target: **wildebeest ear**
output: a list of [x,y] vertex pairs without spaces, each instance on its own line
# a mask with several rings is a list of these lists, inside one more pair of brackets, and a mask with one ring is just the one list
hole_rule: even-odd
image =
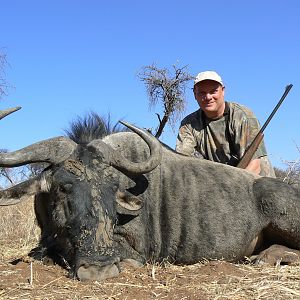
[[142,201],[137,197],[133,195],[127,191],[122,191],[118,190],[116,194],[117,209],[117,213],[121,214],[134,215],[138,215],[137,211],[141,209],[143,205]]

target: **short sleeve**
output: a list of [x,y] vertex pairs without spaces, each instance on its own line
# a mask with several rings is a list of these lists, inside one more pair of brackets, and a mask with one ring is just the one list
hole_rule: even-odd
[[188,124],[184,125],[181,124],[178,134],[176,144],[176,151],[179,153],[189,156],[193,156],[194,154],[196,145],[196,141],[193,135],[191,127],[190,129]]

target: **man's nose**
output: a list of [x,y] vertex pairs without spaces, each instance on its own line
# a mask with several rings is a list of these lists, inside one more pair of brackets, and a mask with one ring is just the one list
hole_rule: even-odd
[[211,100],[212,99],[212,95],[210,93],[206,93],[204,97],[204,100]]

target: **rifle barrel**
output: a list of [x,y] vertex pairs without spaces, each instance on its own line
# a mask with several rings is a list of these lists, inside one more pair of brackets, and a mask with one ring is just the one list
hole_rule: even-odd
[[276,106],[273,110],[272,112],[253,140],[250,145],[245,152],[241,159],[237,165],[238,169],[239,168],[245,169],[247,167],[251,160],[255,152],[259,146],[263,138],[263,132],[278,109],[282,103],[289,92],[293,85],[289,84],[290,85],[287,85],[285,90],[284,93]]
[[260,132],[263,132],[278,109],[282,103],[293,86],[294,85],[290,84],[288,85],[287,85],[285,90],[284,93],[274,109],[273,110],[272,112],[262,127],[261,126]]

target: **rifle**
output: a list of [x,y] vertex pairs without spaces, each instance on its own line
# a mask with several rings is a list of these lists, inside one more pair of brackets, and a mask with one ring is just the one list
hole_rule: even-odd
[[280,106],[293,86],[294,85],[290,84],[286,86],[284,93],[274,109],[254,139],[250,145],[245,152],[243,156],[237,165],[238,168],[244,169],[247,167],[251,160],[254,154],[258,148],[264,136],[263,132],[269,123]]

